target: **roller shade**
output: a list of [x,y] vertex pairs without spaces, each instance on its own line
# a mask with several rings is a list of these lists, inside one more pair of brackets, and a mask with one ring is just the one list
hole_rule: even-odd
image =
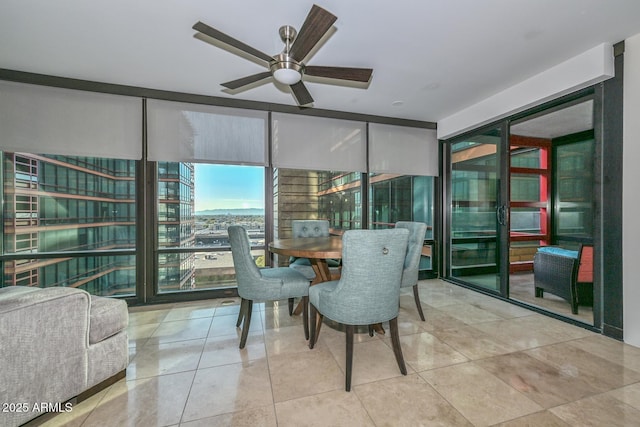
[[371,123],[369,127],[369,172],[378,173],[388,173],[423,176],[438,176],[438,142],[436,134],[436,130]]
[[214,162],[231,164],[268,165],[267,149],[268,112],[232,108],[154,100],[147,100],[148,160],[161,161]]
[[139,160],[142,155],[142,101],[138,98],[3,81],[0,81],[0,150],[38,154],[49,154],[114,158]]
[[366,172],[366,125],[362,122],[279,113],[272,113],[272,162],[274,167],[282,168],[360,172]]

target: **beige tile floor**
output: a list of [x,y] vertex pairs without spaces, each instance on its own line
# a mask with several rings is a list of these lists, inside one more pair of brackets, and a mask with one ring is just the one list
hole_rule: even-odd
[[46,423],[50,426],[418,426],[640,426],[640,349],[436,279],[420,282],[420,291],[427,322],[420,322],[410,293],[402,293],[399,326],[408,375],[402,377],[396,365],[388,336],[358,334],[354,348],[353,387],[351,393],[344,392],[344,334],[325,323],[316,348],[310,351],[304,339],[301,317],[288,317],[286,302],[255,304],[251,330],[245,350],[238,350],[239,331],[235,326],[239,307],[237,299],[193,302],[130,309],[130,361],[126,378]]

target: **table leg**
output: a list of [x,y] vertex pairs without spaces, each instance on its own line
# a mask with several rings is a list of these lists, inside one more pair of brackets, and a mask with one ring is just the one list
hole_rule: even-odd
[[315,284],[332,280],[331,273],[329,268],[327,259],[317,259],[313,258],[315,259],[310,259],[311,264],[314,271],[316,275],[314,279],[310,285],[315,285]]
[[385,331],[381,323],[377,323],[377,324],[372,325],[374,331],[379,334],[384,335],[385,335]]

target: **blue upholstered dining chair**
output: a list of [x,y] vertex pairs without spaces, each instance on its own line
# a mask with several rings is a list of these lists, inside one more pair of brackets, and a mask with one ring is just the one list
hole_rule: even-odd
[[420,222],[400,221],[395,224],[395,228],[403,228],[409,230],[409,239],[407,252],[404,264],[401,287],[412,287],[414,298],[419,315],[423,322],[425,319],[419,296],[418,281],[419,266],[427,224]]
[[320,321],[325,317],[345,325],[346,335],[346,358],[345,389],[350,392],[353,352],[353,341],[354,327],[374,324],[389,321],[393,350],[402,375],[407,374],[399,339],[397,321],[399,306],[400,285],[409,236],[409,231],[405,229],[389,229],[387,230],[350,230],[345,232],[342,239],[343,243],[342,274],[339,280],[320,283],[309,288],[310,316],[311,320],[309,345],[312,349],[317,339],[316,316],[320,314]]
[[[329,225],[330,225],[328,220],[292,220],[292,237],[295,238],[322,237],[328,237],[330,234]],[[294,269],[305,275],[310,281],[314,280],[316,275],[309,259],[305,258],[293,258],[289,260],[289,267]],[[328,264],[332,273],[337,273],[339,270],[340,260],[328,260]]]
[[288,267],[266,268],[258,268],[251,254],[249,237],[245,228],[241,226],[229,226],[228,231],[238,287],[238,293],[241,298],[241,307],[236,326],[238,327],[244,321],[239,348],[244,349],[250,325],[253,301],[269,301],[287,299],[292,301],[294,297],[301,297],[303,305],[303,319],[305,339],[309,339],[308,320],[308,297],[309,281],[304,275]]

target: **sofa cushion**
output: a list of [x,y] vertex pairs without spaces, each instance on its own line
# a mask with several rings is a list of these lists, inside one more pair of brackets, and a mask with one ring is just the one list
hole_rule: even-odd
[[570,250],[558,247],[547,246],[543,246],[538,249],[539,253],[540,252],[551,254],[568,257],[578,259],[578,251]]
[[110,298],[91,295],[89,339],[89,344],[95,344],[120,332],[126,328],[128,324],[128,313],[126,301]]
[[5,300],[13,299],[17,296],[25,295],[26,294],[39,291],[41,289],[36,287],[16,286],[8,286],[0,288],[0,299]]

